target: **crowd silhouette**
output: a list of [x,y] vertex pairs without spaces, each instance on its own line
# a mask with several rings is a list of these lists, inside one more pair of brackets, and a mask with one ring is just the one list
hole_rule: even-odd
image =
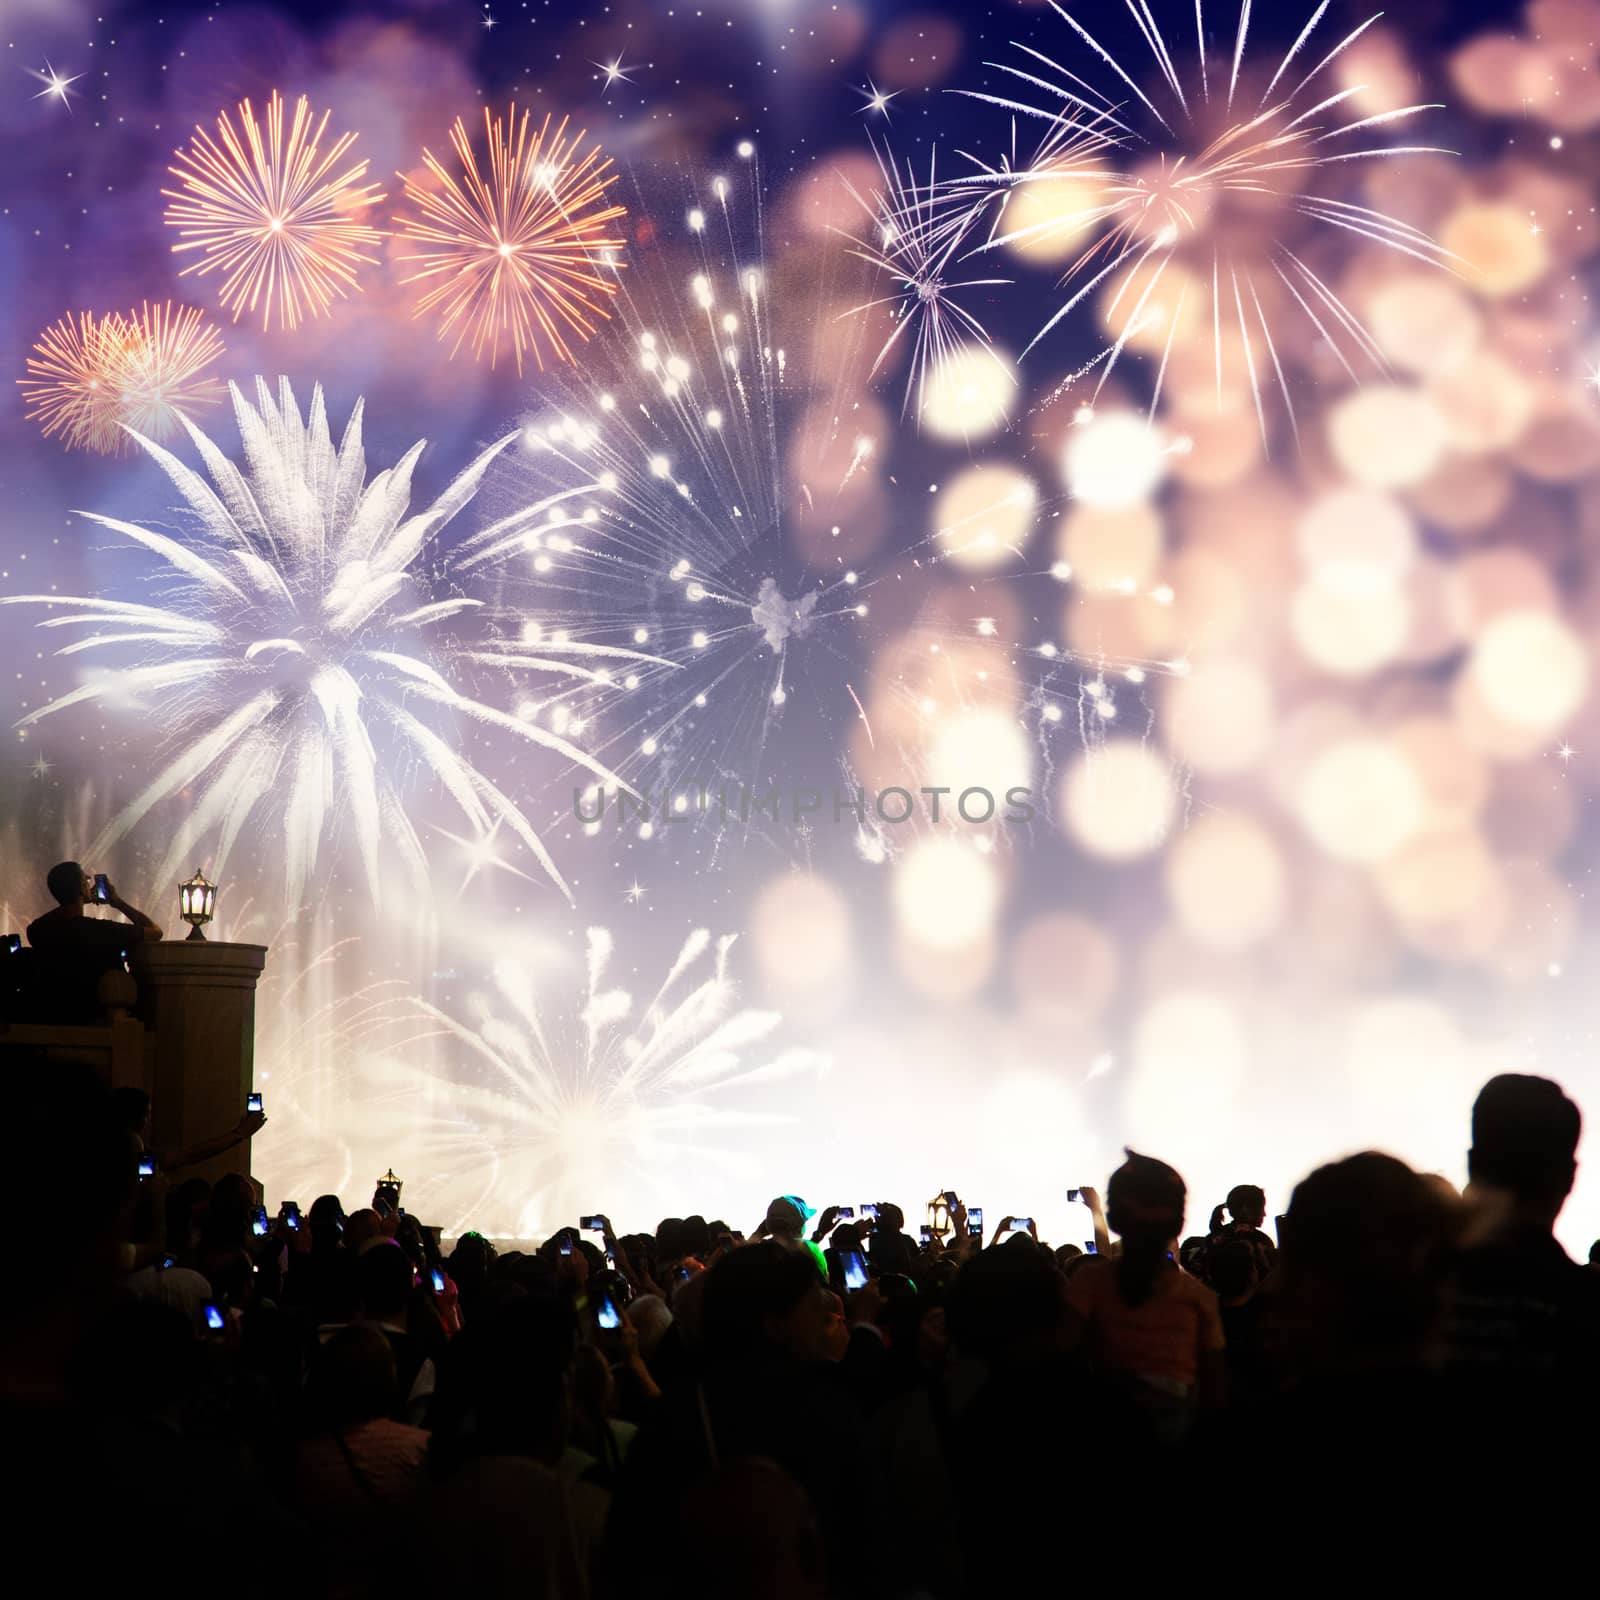
[[386,1184],[356,1210],[330,1194],[268,1214],[247,1177],[178,1181],[143,1146],[144,1101],[42,1058],[12,1071],[12,1158],[3,1165],[14,1251],[4,1276],[3,1426],[10,1518],[70,1594],[92,1579],[351,1597],[408,1592],[556,1596],[966,1597],[1067,1591],[1075,1581],[1168,1582],[1202,1571],[1280,1574],[1315,1588],[1345,1567],[1394,1580],[1504,1553],[1533,1564],[1564,1539],[1581,1549],[1600,1379],[1600,1271],[1570,1261],[1552,1233],[1576,1174],[1579,1108],[1548,1079],[1495,1077],[1472,1106],[1466,1193],[1371,1151],[1334,1161],[1303,1178],[1269,1232],[1267,1195],[1242,1183],[1192,1236],[1183,1177],[1154,1156],[1130,1152],[1091,1205],[1096,1248],[1050,1250],[1020,1218],[982,1234],[952,1193],[939,1232],[913,1241],[898,1206],[848,1218],[783,1195],[748,1232],[692,1214],[618,1237],[605,1217],[580,1218],[528,1253],[470,1234],[443,1241]]

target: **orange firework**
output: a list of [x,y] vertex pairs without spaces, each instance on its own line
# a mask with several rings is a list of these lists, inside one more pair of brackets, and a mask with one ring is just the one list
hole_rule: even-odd
[[66,316],[41,334],[26,362],[26,376],[19,380],[30,419],[41,421],[45,437],[60,436],[67,447],[115,453],[123,438],[119,421],[119,372],[129,329],[123,319],[113,313],[99,320],[90,312]]
[[224,351],[220,336],[195,308],[149,303],[127,316],[112,313],[98,319],[91,312],[68,316],[42,333],[26,365],[26,376],[19,380],[31,419],[41,421],[45,437],[60,436],[67,446],[114,455],[129,447],[128,427],[158,441],[175,434],[180,417],[216,401],[222,392],[218,380],[203,373]]
[[126,336],[118,368],[119,420],[140,433],[159,442],[176,435],[180,417],[217,402],[222,392],[220,380],[204,372],[224,351],[220,333],[206,322],[202,311],[191,307],[175,307],[170,303],[146,305],[125,320]]
[[566,118],[551,132],[549,116],[530,134],[530,114],[512,105],[505,121],[484,112],[489,168],[485,177],[462,119],[457,118],[450,136],[461,170],[454,174],[426,148],[422,157],[435,185],[404,178],[406,197],[420,215],[396,218],[400,234],[418,248],[404,258],[419,264],[407,281],[427,284],[415,314],[440,311],[439,339],[454,335],[451,357],[469,340],[475,358],[487,351],[493,367],[503,344],[510,346],[520,376],[524,353],[530,350],[542,371],[546,350],[555,360],[573,360],[567,337],[586,342],[606,313],[602,301],[618,292],[614,274],[623,240],[612,236],[607,225],[626,214],[622,204],[606,204],[606,192],[617,176],[609,159],[580,132],[568,139]]
[[336,171],[357,135],[344,133],[324,155],[319,147],[331,113],[324,111],[315,126],[307,97],[299,97],[286,137],[283,98],[273,91],[262,128],[248,99],[238,107],[242,136],[225,111],[218,116],[220,144],[201,128],[170,170],[181,182],[181,191],[162,190],[170,201],[164,220],[182,233],[173,253],[201,252],[183,274],[221,272],[220,302],[236,320],[260,309],[264,330],[276,312],[280,326],[293,330],[305,316],[326,315],[334,298],[358,287],[357,267],[377,261],[368,251],[382,236],[360,216],[385,196],[365,183],[366,159]]

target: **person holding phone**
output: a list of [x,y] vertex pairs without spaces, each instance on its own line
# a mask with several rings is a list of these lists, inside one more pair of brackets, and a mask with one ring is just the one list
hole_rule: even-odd
[[1225,1340],[1217,1295],[1174,1263],[1171,1242],[1181,1234],[1187,1199],[1183,1178],[1168,1164],[1130,1151],[1107,1185],[1107,1219],[1123,1243],[1120,1255],[1091,1257],[1069,1280],[1067,1302],[1092,1361],[1160,1438],[1175,1441],[1188,1430],[1197,1409],[1222,1403]]
[[[46,875],[46,886],[57,905],[33,921],[26,930],[29,945],[56,969],[53,986],[60,994],[60,1009],[88,1017],[96,1013],[95,988],[104,973],[121,967],[129,948],[140,943],[159,941],[165,932],[154,920],[122,899],[104,875],[92,879],[76,861],[55,864]],[[109,906],[128,920],[122,923],[85,915],[90,904]]]

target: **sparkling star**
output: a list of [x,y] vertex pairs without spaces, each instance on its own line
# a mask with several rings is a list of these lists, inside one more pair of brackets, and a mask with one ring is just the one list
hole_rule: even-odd
[[460,836],[436,825],[434,831],[460,848],[466,859],[466,872],[457,892],[458,898],[463,895],[481,873],[488,870],[498,870],[530,882],[536,881],[499,855],[496,849],[496,841],[502,819],[497,819],[488,832],[470,836]]
[[1555,752],[1564,763],[1568,763],[1578,753],[1569,743],[1563,742]]
[[42,780],[53,768],[53,764],[47,761],[40,752],[31,767],[32,776],[37,780]]
[[643,899],[647,892],[646,888],[635,879],[624,893],[624,897],[630,904],[637,904]]
[[869,80],[866,85],[858,86],[858,91],[867,97],[859,109],[861,114],[873,113],[882,116],[888,121],[888,108],[890,101],[897,97],[899,91],[885,93]]
[[45,86],[34,98],[52,98],[70,110],[71,86],[85,75],[64,76],[58,72],[47,62],[42,71],[26,69]]
[[492,16],[487,5],[486,5],[483,10],[482,25],[485,30],[489,30],[497,25],[496,19]]
[[602,91],[603,97],[615,83],[633,83],[628,74],[629,69],[625,67],[621,54],[609,62],[593,62],[603,75],[604,81]]

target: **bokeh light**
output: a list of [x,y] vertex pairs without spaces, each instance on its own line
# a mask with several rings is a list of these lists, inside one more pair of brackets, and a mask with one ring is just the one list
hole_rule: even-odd
[[916,943],[938,951],[958,950],[982,940],[992,927],[1000,902],[1000,884],[991,861],[963,839],[948,835],[932,835],[912,844],[894,866],[893,901],[899,922]]
[[1095,507],[1114,510],[1130,507],[1150,497],[1166,472],[1167,452],[1162,432],[1137,413],[1122,410],[1099,412],[1074,426],[1068,438],[1064,465],[1068,489],[1075,499]]
[[1111,860],[1130,860],[1153,852],[1165,840],[1177,813],[1177,791],[1170,767],[1155,750],[1136,742],[1118,739],[1076,757],[1065,775],[1062,794],[1064,815],[1071,835],[1087,853]]
[[963,470],[942,489],[935,503],[934,518],[940,552],[956,567],[979,572],[1003,568],[1019,561],[1034,525],[1038,496],[1033,480],[1024,473],[1009,465],[980,465]]
[[1002,427],[1018,402],[1019,382],[1015,366],[1005,352],[995,346],[971,342],[961,345],[934,366],[923,390],[919,415],[922,427],[934,437],[954,441],[973,441],[989,437]]

